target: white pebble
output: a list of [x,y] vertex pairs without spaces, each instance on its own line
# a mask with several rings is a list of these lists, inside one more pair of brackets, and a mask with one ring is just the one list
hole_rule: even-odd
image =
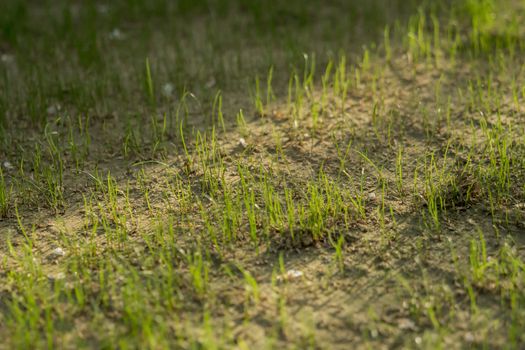
[[165,97],[171,97],[174,91],[174,85],[170,83],[165,83],[162,88],[162,92]]
[[14,168],[14,167],[9,161],[5,161],[4,160],[3,165],[6,170],[13,170]]
[[287,271],[284,275],[281,275],[277,277],[277,280],[281,282],[282,281],[287,281],[299,278],[303,276],[305,274],[301,271],[292,269],[292,270]]
[[8,63],[10,63],[14,61],[14,56],[12,55],[6,54],[2,54],[0,57],[0,61],[7,64]]
[[52,115],[56,114],[61,110],[61,106],[58,104],[54,105],[52,105],[47,108],[46,111],[49,114],[47,115]]
[[122,40],[124,39],[124,35],[123,34],[120,30],[121,29],[115,28],[109,34],[109,38],[113,40]]
[[239,140],[239,144],[244,148],[247,148],[248,145],[244,138],[240,138]]
[[61,247],[56,247],[58,248],[53,249],[50,255],[53,258],[57,258],[65,256],[66,253],[65,252]]
[[303,276],[303,272],[298,270],[292,270],[294,269],[287,271],[287,276],[290,278],[297,278]]

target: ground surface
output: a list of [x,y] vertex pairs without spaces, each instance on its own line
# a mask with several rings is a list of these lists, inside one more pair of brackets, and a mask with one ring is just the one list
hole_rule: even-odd
[[1,2],[0,7],[0,335],[0,348],[151,348],[240,349],[523,348],[525,344],[525,122],[524,2],[520,1],[299,1],[120,1],[83,1]]

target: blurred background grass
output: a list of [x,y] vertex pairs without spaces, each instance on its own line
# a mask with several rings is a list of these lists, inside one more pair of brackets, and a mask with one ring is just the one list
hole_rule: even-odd
[[136,102],[140,92],[146,56],[151,63],[155,83],[158,87],[167,82],[173,83],[179,96],[186,88],[201,97],[211,86],[230,91],[244,92],[256,74],[266,74],[270,66],[275,67],[277,84],[281,73],[288,78],[290,67],[301,67],[304,63],[304,54],[315,55],[319,66],[340,52],[360,54],[362,45],[379,40],[387,23],[394,26],[415,12],[423,4],[420,0],[398,1],[305,1],[189,0],[173,1],[163,0],[141,1],[137,0],[97,1],[23,1],[7,0],[0,3],[0,48],[4,63],[0,67],[0,105],[1,121],[27,119],[42,125],[46,121],[47,107],[60,100],[63,107],[69,106],[81,113],[93,112],[104,114]]
[[[28,122],[31,127],[42,127],[48,120],[50,106],[58,104],[72,114],[107,114],[117,111],[139,113],[148,106],[144,91],[144,64],[147,57],[150,62],[155,89],[158,93],[166,83],[173,86],[175,97],[189,90],[207,106],[218,88],[233,100],[245,99],[256,75],[266,75],[271,66],[274,70],[274,81],[278,89],[284,86],[292,70],[304,68],[306,54],[311,62],[315,57],[318,69],[323,69],[328,60],[345,53],[351,64],[361,59],[365,44],[369,50],[380,50],[387,25],[394,46],[407,41],[407,23],[415,16],[424,13],[448,19],[449,26],[468,40],[477,32],[485,30],[489,48],[506,42],[519,32],[519,15],[507,20],[503,35],[495,32],[497,9],[515,2],[487,0],[434,1],[424,0],[383,0],[355,1],[333,0],[288,1],[268,0],[181,0],[177,1],[161,0],[72,1],[60,0],[30,1],[6,0],[0,3],[0,126],[7,130],[16,123]],[[162,99],[157,92],[160,105],[169,108],[170,99]],[[425,30],[432,28],[432,20],[427,20]]]

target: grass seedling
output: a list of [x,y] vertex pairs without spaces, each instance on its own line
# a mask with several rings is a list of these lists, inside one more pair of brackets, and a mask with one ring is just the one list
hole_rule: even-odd
[[27,247],[32,250],[33,244],[33,237],[32,237],[34,230],[34,226],[31,233],[31,236],[22,222],[22,219],[19,213],[18,207],[19,206],[15,205],[15,213],[19,229],[25,239]]
[[379,183],[382,183],[384,181],[385,177],[383,174],[383,172],[368,156],[361,152],[356,150],[355,152],[359,154],[366,162],[367,163],[376,171],[377,175],[377,179]]
[[317,102],[313,102],[311,108],[310,115],[311,113],[312,123],[312,128],[314,133],[314,135],[317,129],[319,117],[319,113],[321,108],[319,104]]
[[145,61],[145,85],[148,99],[150,104],[153,105],[155,104],[155,99],[154,86],[151,71],[150,64],[148,56]]
[[473,283],[480,283],[484,280],[485,276],[485,270],[490,267],[487,257],[486,243],[482,232],[479,231],[479,241],[472,239],[470,243],[470,250],[469,257],[471,272],[473,279]]
[[333,63],[332,59],[330,59],[326,67],[325,72],[322,78],[322,86],[321,105],[321,109],[323,113],[326,109],[327,107],[327,102],[328,88],[330,83],[331,73],[333,67]]
[[255,305],[259,304],[260,298],[260,293],[258,284],[256,280],[251,273],[247,270],[239,267],[243,274],[245,282],[246,300],[246,309],[249,310],[249,305],[250,301]]
[[400,146],[398,149],[396,160],[396,181],[397,189],[401,197],[404,193],[403,176],[403,150]]
[[183,146],[184,151],[186,160],[186,165],[184,169],[185,169],[186,173],[188,173],[191,171],[191,167],[193,163],[193,159],[190,155],[190,154],[186,145],[185,137],[184,136],[183,121],[180,121],[179,125],[179,129],[181,142]]
[[339,145],[339,144],[333,135],[332,136],[334,145],[335,145],[337,152],[337,156],[339,160],[339,165],[338,176],[339,178],[344,171],[345,171],[346,163],[349,154],[351,149],[352,144],[352,140],[349,140],[346,146],[346,148],[343,155],[342,150]]
[[212,109],[212,125],[215,125],[215,113],[217,116],[217,121],[223,132],[226,132],[222,108],[222,94],[219,90],[215,96]]
[[7,183],[6,183],[2,169],[0,167],[0,218],[8,217],[7,216],[8,214],[10,209],[13,186],[11,185],[8,187]]
[[390,61],[392,57],[392,50],[390,42],[390,27],[387,25],[385,28],[383,33],[384,41],[385,58],[387,62],[391,62]]
[[294,97],[294,103],[292,108],[293,124],[293,128],[298,128],[299,122],[302,118],[304,99],[304,95],[305,91],[298,75],[294,73],[293,75],[294,89],[295,94]]
[[258,76],[255,79],[255,95],[254,99],[255,99],[254,105],[255,103],[255,108],[260,117],[264,115],[264,106],[263,106],[261,90],[260,85],[260,80]]
[[199,296],[203,297],[206,292],[208,285],[208,265],[203,259],[202,253],[200,251],[196,251],[196,252],[188,254],[186,258],[190,273],[192,281],[192,285]]
[[334,256],[334,260],[340,272],[344,271],[344,263],[343,250],[343,246],[345,242],[344,236],[340,235],[337,240],[338,241],[333,241],[332,237],[330,234],[329,237],[331,244],[335,251]]
[[275,101],[275,95],[272,87],[273,73],[273,67],[274,66],[270,67],[267,77],[267,88],[266,101],[266,105],[267,107],[270,106],[273,101],[274,99]]
[[315,54],[309,55],[305,53],[303,56],[304,60],[303,83],[303,89],[307,94],[307,96],[311,96],[314,87],[315,65]]
[[240,109],[236,116],[237,127],[239,128],[241,135],[243,135],[245,138],[248,134],[247,124],[242,109]]

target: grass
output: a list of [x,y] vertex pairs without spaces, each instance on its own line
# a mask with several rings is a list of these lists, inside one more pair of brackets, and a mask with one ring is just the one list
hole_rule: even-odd
[[33,4],[7,0],[0,5],[0,337],[4,340],[0,348],[193,348],[197,349],[248,348],[521,348],[525,345],[523,223],[525,212],[525,131],[521,122],[525,95],[523,22],[525,7],[521,1],[337,1],[321,2],[286,1],[117,1],[109,3],[56,1]]

